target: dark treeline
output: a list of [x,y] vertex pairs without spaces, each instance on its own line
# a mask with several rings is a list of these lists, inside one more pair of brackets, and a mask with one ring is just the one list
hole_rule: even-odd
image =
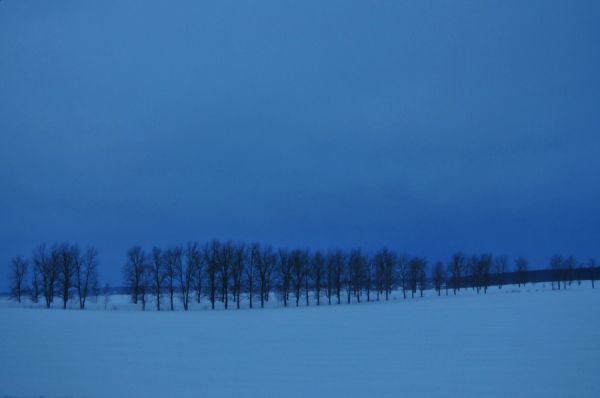
[[48,309],[56,299],[60,300],[62,307],[66,309],[70,300],[76,300],[80,309],[84,309],[88,298],[93,294],[97,295],[99,282],[98,273],[97,249],[89,247],[82,251],[78,245],[64,242],[47,248],[45,244],[40,245],[33,250],[30,261],[22,256],[15,256],[10,263],[11,296],[20,303],[27,295],[34,304],[42,300]]
[[593,288],[599,276],[598,268],[593,260],[585,265],[576,262],[573,258],[552,257],[549,270],[530,270],[528,260],[520,256],[512,261],[506,256],[454,254],[446,263],[439,261],[431,265],[426,258],[409,256],[385,248],[373,253],[366,253],[359,249],[351,250],[312,251],[304,249],[274,248],[268,245],[238,243],[213,240],[204,244],[195,242],[163,249],[154,246],[149,252],[136,245],[128,251],[123,273],[127,293],[131,295],[131,300],[145,310],[150,295],[156,310],[166,309],[175,310],[174,297],[179,297],[184,310],[188,310],[192,300],[198,303],[206,299],[213,310],[218,302],[226,309],[233,307],[240,308],[242,299],[248,308],[263,307],[269,299],[275,297],[285,306],[336,304],[366,301],[389,300],[392,290],[400,290],[403,298],[423,297],[425,290],[433,288],[437,294],[455,295],[463,289],[470,289],[485,295],[491,285],[500,288],[507,284],[522,286],[534,282],[551,282],[554,289],[565,288],[575,281],[591,280]]
[[[206,299],[213,310],[218,302],[224,309],[247,307],[264,307],[269,300],[275,298],[285,306],[336,304],[366,301],[389,300],[394,289],[400,291],[404,299],[424,296],[425,289],[433,289],[436,295],[455,295],[466,288],[485,295],[491,286],[503,287],[508,284],[525,285],[529,283],[551,282],[554,290],[566,289],[574,282],[590,281],[593,288],[600,276],[599,269],[594,259],[583,265],[572,257],[552,256],[546,269],[530,271],[527,259],[520,257],[511,260],[506,256],[494,256],[490,254],[470,255],[458,252],[446,262],[438,261],[431,264],[426,258],[411,256],[385,248],[369,254],[359,249],[351,250],[312,251],[304,249],[274,248],[268,245],[239,243],[213,240],[206,243],[191,242],[186,245],[146,250],[137,245],[128,250],[122,271],[126,290],[133,302],[145,310],[149,302],[158,310],[174,310],[178,301],[186,312],[194,302],[198,304]],[[47,248],[44,244],[34,248],[30,261],[18,255],[10,263],[11,296],[19,302],[27,295],[34,304],[42,299],[48,309],[57,297],[66,309],[68,301],[77,299],[79,308],[84,309],[87,297],[98,292],[98,272],[97,251],[92,247],[83,251],[75,244],[63,243]]]

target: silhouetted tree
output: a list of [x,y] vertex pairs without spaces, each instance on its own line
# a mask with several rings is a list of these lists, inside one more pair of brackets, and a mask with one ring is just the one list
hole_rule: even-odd
[[14,257],[11,261],[10,273],[11,287],[11,297],[15,299],[20,303],[21,303],[24,292],[26,288],[25,284],[28,267],[28,263],[21,255]]
[[345,260],[343,264],[342,271],[342,282],[345,289],[347,303],[350,304],[352,295],[353,280],[352,276],[351,261],[351,252],[343,259]]
[[473,255],[468,258],[466,265],[466,268],[468,272],[468,275],[472,289],[477,291],[478,295],[481,286],[480,279],[481,278],[480,273],[480,260],[477,255]]
[[195,274],[193,280],[193,286],[195,291],[196,301],[200,305],[201,300],[204,282],[205,268],[206,262],[202,250],[198,247],[198,252],[199,258],[197,261],[195,268]]
[[564,270],[563,289],[564,287],[566,290],[567,282],[570,287],[572,283],[574,278],[575,269],[577,265],[577,263],[574,257],[572,256],[568,256],[564,261]]
[[166,283],[167,276],[165,256],[163,254],[161,249],[157,247],[153,247],[150,262],[149,269],[151,273],[151,287],[155,300],[157,312],[161,310],[161,300],[162,292]]
[[300,306],[299,305],[300,298],[305,276],[308,271],[307,266],[307,252],[301,250],[295,249],[290,252],[290,259],[292,274],[292,283],[296,302],[296,306]]
[[33,303],[39,303],[40,287],[41,275],[39,267],[34,263],[32,267],[31,287],[30,290],[30,298]]
[[398,279],[401,288],[403,293],[403,298],[406,299],[406,291],[408,290],[409,284],[408,279],[409,281],[409,269],[410,257],[406,254],[400,254],[397,261]]
[[[396,261],[394,253],[387,249],[388,248],[383,248],[377,252],[374,259],[377,277],[377,284],[381,284],[383,289],[385,293],[385,299],[388,300],[393,286],[393,281],[394,269]],[[405,279],[401,275],[401,280]]]
[[231,275],[231,270],[234,251],[233,244],[229,241],[222,244],[218,253],[217,257],[220,283],[221,293],[221,300],[224,304],[225,309],[229,308],[228,307],[228,290],[229,282]]
[[480,285],[483,289],[485,295],[490,283],[490,276],[493,262],[493,258],[491,254],[482,254],[479,259],[479,265]]
[[318,251],[313,255],[312,262],[312,277],[314,281],[315,289],[316,302],[317,306],[320,305],[321,290],[322,286],[323,280],[327,271],[326,260],[322,253]]
[[35,249],[32,255],[34,267],[39,270],[41,278],[41,289],[44,297],[46,308],[50,308],[53,302],[56,286],[56,280],[58,276],[59,259],[58,252],[59,251],[53,250],[48,251],[43,243]]
[[[361,302],[361,290],[365,280],[365,272],[367,264],[366,257],[362,253],[360,249],[356,249],[351,251],[348,261],[348,268],[349,276],[348,274],[349,285],[348,294],[355,296],[357,302]],[[349,297],[347,302],[350,302]]]
[[441,291],[444,280],[444,266],[442,262],[438,261],[435,265],[432,271],[432,278],[435,290],[437,291],[439,297],[441,295]]
[[[367,296],[367,302],[371,302],[371,292],[373,289],[377,273],[376,265],[374,259],[366,255],[365,257],[366,265],[365,263],[364,284],[364,288],[366,292]],[[379,293],[375,285],[375,289],[379,295]]]
[[169,298],[170,310],[173,311],[174,309],[174,297],[176,289],[177,272],[182,266],[182,259],[183,249],[179,246],[175,246],[166,250],[164,254],[165,270],[165,282]]
[[79,247],[75,245],[70,246],[67,242],[53,248],[53,251],[58,251],[58,265],[59,263],[57,281],[59,289],[58,292],[63,301],[63,309],[66,309],[70,297],[70,293],[73,286],[75,270],[78,266],[77,263],[81,260]]
[[465,267],[465,257],[463,253],[459,252],[453,255],[450,262],[448,266],[448,271],[450,279],[454,295],[458,291],[460,291],[461,285],[461,281]]
[[[132,302],[136,305],[142,293],[142,284],[146,282],[144,280],[146,271],[146,256],[143,250],[140,246],[133,246],[127,253],[127,260],[123,268],[123,274],[125,281],[125,283],[130,293]],[[144,295],[146,293],[144,285]]]
[[280,285],[280,290],[284,303],[284,305],[286,308],[289,302],[289,297],[292,281],[292,265],[291,256],[286,249],[280,249],[278,252],[278,266]]
[[92,247],[88,247],[78,261],[76,260],[74,264],[75,266],[75,283],[79,300],[79,309],[85,309],[86,301],[90,291],[98,288],[98,266],[97,255],[98,253],[96,249]]
[[196,275],[196,269],[199,267],[202,260],[200,250],[197,242],[189,242],[185,251],[185,261],[180,261],[176,270],[176,276],[179,283],[182,304],[185,312],[189,310],[190,299],[194,283],[194,279]]
[[417,282],[421,298],[425,295],[423,293],[427,286],[427,260],[424,258],[417,258],[418,262],[418,267]]
[[[254,289],[255,283],[256,278],[261,259],[261,246],[257,243],[253,243],[249,248],[247,253],[248,263],[245,269],[247,292],[248,292],[249,308],[253,308]],[[259,277],[260,285],[260,292],[261,308],[265,307],[264,306],[264,294],[263,290],[266,286],[266,281],[265,281]]]
[[270,291],[270,286],[272,277],[272,273],[277,263],[277,257],[274,252],[272,247],[268,245],[260,248],[256,251],[257,260],[257,268],[259,280],[259,291],[261,303],[261,308],[263,308],[265,303],[268,299]]
[[328,301],[328,305],[331,305],[332,297],[333,293],[334,279],[334,265],[332,253],[328,253],[325,257],[326,269],[326,296]]
[[106,312],[109,302],[110,304],[110,287],[108,283],[107,282],[104,286],[103,292],[104,296],[104,302],[103,300],[104,309]]
[[593,290],[595,287],[595,282],[598,278],[598,267],[595,259],[590,259],[589,262],[589,269],[590,277]]
[[147,303],[147,296],[151,289],[152,277],[149,264],[145,261],[142,269],[142,273],[140,277],[139,292],[139,301],[142,305],[142,311],[145,311]]
[[217,282],[217,275],[219,268],[219,252],[221,249],[221,243],[217,240],[213,240],[208,244],[206,245],[203,252],[206,264],[207,270],[207,274],[209,293],[211,303],[211,307],[214,311],[215,307],[216,296]]
[[337,304],[341,304],[341,296],[342,284],[344,261],[344,255],[341,250],[337,250],[334,252],[329,253],[327,257],[328,289],[328,301],[331,305],[331,298],[334,293],[337,299]]
[[409,261],[408,270],[408,282],[409,288],[411,292],[411,298],[414,298],[414,294],[416,293],[417,289],[419,275],[420,267],[420,262],[419,258],[415,257]]
[[552,272],[553,277],[552,286],[553,290],[554,288],[555,281],[559,291],[561,288],[561,282],[563,278],[562,276],[563,272],[563,260],[562,256],[557,254],[553,256],[550,260],[550,265]]
[[528,281],[528,260],[522,257],[518,257],[515,261],[515,270],[518,286],[519,288],[521,285],[525,286]]
[[372,272],[374,276],[374,286],[376,293],[376,300],[379,301],[384,292],[385,288],[385,268],[384,259],[380,252],[377,252],[374,257],[372,262],[373,270]]
[[501,289],[505,283],[506,278],[506,274],[508,271],[508,263],[509,265],[508,256],[502,255],[495,258],[494,263],[494,271],[497,283],[499,289]]
[[310,286],[312,274],[312,259],[311,254],[307,251],[305,251],[305,270],[303,280],[304,278],[304,291],[306,304],[307,308],[310,304]]
[[240,243],[241,244],[234,245],[233,250],[233,255],[232,262],[231,273],[233,296],[237,309],[241,308],[240,307],[240,299],[242,287],[242,278],[244,274],[246,258],[245,254],[246,250],[244,245]]

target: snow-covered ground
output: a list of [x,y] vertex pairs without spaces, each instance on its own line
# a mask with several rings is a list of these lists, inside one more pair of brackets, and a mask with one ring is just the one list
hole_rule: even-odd
[[24,308],[0,299],[0,396],[33,397],[403,397],[600,397],[600,289],[593,290],[586,284],[564,291],[552,291],[549,285],[530,286],[521,290],[510,287],[477,296],[471,291],[439,298],[429,291],[424,299],[397,299],[386,302],[282,309],[174,312],[122,311],[131,308],[123,297],[112,297],[105,312],[102,296],[92,311]]

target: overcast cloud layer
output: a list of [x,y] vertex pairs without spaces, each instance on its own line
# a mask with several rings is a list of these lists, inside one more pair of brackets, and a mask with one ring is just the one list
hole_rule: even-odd
[[[408,2],[324,1],[197,2],[140,1],[60,2],[4,0],[0,2],[0,260],[5,266],[14,254],[29,255],[34,244],[67,240],[98,246],[104,280],[118,285],[125,251],[133,244],[166,246],[215,237],[312,248],[388,246],[434,260],[447,258],[456,250],[527,256],[536,267],[545,266],[552,253],[574,254],[581,261],[600,256],[600,77],[600,3],[593,1],[412,1]],[[0,290],[5,290],[5,271],[0,272]]]

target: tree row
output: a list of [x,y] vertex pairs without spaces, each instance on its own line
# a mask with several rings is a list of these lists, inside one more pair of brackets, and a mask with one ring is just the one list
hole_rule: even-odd
[[[430,266],[426,258],[400,254],[385,248],[369,255],[358,248],[350,251],[334,250],[328,252],[281,248],[277,250],[268,245],[235,243],[213,240],[203,245],[195,242],[163,249],[155,247],[147,254],[139,245],[129,249],[123,271],[124,281],[133,303],[140,303],[145,310],[150,295],[157,310],[167,308],[173,311],[175,297],[179,296],[184,310],[188,310],[193,299],[198,303],[205,297],[213,310],[219,301],[226,310],[232,306],[240,308],[243,297],[251,308],[258,305],[263,308],[270,297],[276,297],[284,306],[306,304],[334,304],[388,299],[395,288],[401,290],[404,298],[422,296],[426,289],[432,288],[439,294],[451,290],[454,294],[467,287],[485,294],[493,283],[500,288],[507,283],[514,283],[520,286],[530,282],[529,261],[520,256],[511,263],[507,256],[454,254],[446,264],[439,261]],[[594,260],[585,268],[572,257],[553,256],[550,262],[557,287],[570,285],[576,276],[580,279],[590,279],[594,288],[599,270]]]
[[[506,256],[454,254],[446,264],[440,261],[430,264],[426,258],[399,253],[384,248],[369,254],[359,249],[347,251],[335,250],[326,252],[284,248],[276,249],[269,245],[236,243],[213,240],[204,244],[191,242],[184,246],[174,246],[163,249],[155,247],[148,251],[137,245],[129,249],[122,269],[125,287],[133,302],[145,310],[150,301],[158,311],[165,309],[175,310],[177,300],[187,312],[192,301],[208,300],[213,310],[218,302],[226,309],[234,306],[239,309],[244,301],[251,308],[257,306],[264,307],[270,298],[276,298],[286,307],[290,305],[333,304],[389,299],[393,290],[400,290],[404,298],[424,295],[424,291],[432,288],[439,296],[444,291],[456,295],[461,289],[470,288],[485,295],[491,285],[501,288],[508,283],[524,285],[530,282],[535,271],[530,271],[528,260],[520,256],[512,261]],[[76,244],[62,243],[50,246],[40,245],[34,249],[30,260],[18,255],[10,262],[11,294],[19,303],[26,294],[36,304],[41,298],[49,309],[57,297],[66,309],[69,300],[78,300],[79,308],[84,309],[89,295],[98,293],[98,251],[91,246],[83,250]],[[554,255],[551,260],[542,280],[552,281],[552,288],[565,289],[577,278],[591,280],[593,288],[600,273],[594,259],[585,267],[573,258]]]

